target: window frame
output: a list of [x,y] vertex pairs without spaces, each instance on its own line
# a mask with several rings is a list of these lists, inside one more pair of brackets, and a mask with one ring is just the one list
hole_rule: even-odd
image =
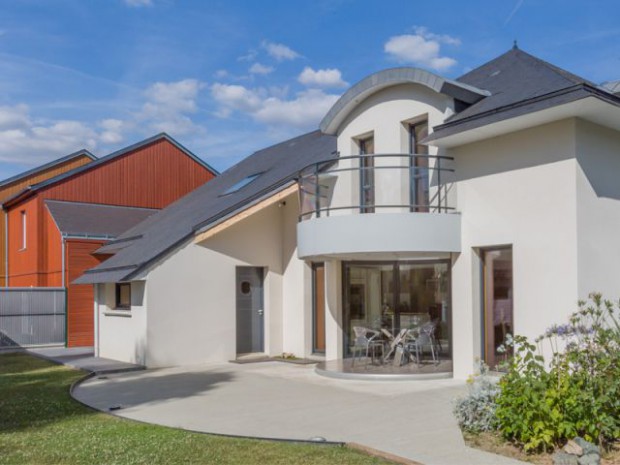
[[21,226],[21,241],[19,250],[22,251],[27,249],[27,214],[26,210],[21,210],[20,212]]
[[[131,283],[124,282],[126,283],[115,283],[115,305],[114,310],[131,310]],[[128,303],[121,303],[121,296],[122,288],[129,288]]]

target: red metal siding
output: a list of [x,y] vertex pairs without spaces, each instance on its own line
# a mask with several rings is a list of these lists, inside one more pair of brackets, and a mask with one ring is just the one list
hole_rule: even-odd
[[[9,208],[9,286],[61,286],[62,251],[60,234],[44,204],[45,199],[49,199],[152,208],[163,208],[213,178],[214,174],[188,156],[168,140],[162,139],[42,189],[29,198]],[[93,299],[92,286],[76,287],[68,284],[87,269],[98,264],[102,257],[95,258],[89,253],[97,247],[90,248],[94,241],[85,241],[89,246],[72,243],[73,253],[66,250],[68,297],[68,340],[70,345],[92,345],[93,333],[92,310]],[[28,209],[28,246],[26,251],[18,251],[21,228],[19,224],[20,210]]]
[[40,191],[38,195],[45,198],[71,201],[154,208],[162,208],[213,178],[213,174],[186,155],[170,142],[164,139],[118,158]]
[[[85,164],[92,162],[91,158],[85,155],[82,155],[44,170],[41,170],[7,185],[0,187],[0,203],[31,185],[36,184]],[[0,287],[6,286],[5,277],[5,230],[6,212],[0,212]]]
[[90,346],[94,345],[94,293],[92,285],[80,285],[70,283],[77,278],[86,270],[99,264],[103,260],[92,255],[95,250],[103,245],[104,241],[67,240],[66,245],[67,269],[67,343],[68,347]]

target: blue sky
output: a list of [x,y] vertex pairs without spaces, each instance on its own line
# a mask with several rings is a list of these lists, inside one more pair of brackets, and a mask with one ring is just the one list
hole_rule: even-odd
[[294,0],[228,1],[173,0],[3,0],[0,5],[0,179],[85,147],[100,156],[165,130],[220,171],[259,148],[316,128],[321,117],[348,86],[379,69],[399,65],[417,66],[454,78],[510,49],[514,38],[522,49],[596,82],[620,79],[620,5],[619,1],[521,0],[416,1]]

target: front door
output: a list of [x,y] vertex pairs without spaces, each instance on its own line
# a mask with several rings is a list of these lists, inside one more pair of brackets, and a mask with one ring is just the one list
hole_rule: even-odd
[[263,268],[257,267],[236,267],[236,306],[237,328],[237,341],[236,345],[238,354],[257,352],[264,352],[264,327],[263,284]]

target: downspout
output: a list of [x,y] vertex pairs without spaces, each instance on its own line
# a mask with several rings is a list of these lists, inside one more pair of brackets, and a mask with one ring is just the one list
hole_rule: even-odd
[[61,286],[64,290],[65,296],[65,347],[68,347],[68,293],[65,287],[65,246],[65,236],[61,232]]
[[94,352],[94,356],[99,358],[100,350],[100,326],[99,303],[99,284],[93,284],[94,288],[94,308],[95,316],[94,320],[95,324],[95,329]]
[[8,223],[9,217],[7,211],[3,209],[3,213],[5,217],[5,232],[4,230],[5,236],[4,246],[5,252],[5,286],[9,288],[9,259],[8,255],[9,251],[8,243],[9,245],[8,232]]
[[61,270],[62,274],[61,279],[61,287],[65,288],[65,266],[66,268],[65,259],[65,255],[66,239],[64,234],[61,234],[61,251],[62,255],[61,260]]

